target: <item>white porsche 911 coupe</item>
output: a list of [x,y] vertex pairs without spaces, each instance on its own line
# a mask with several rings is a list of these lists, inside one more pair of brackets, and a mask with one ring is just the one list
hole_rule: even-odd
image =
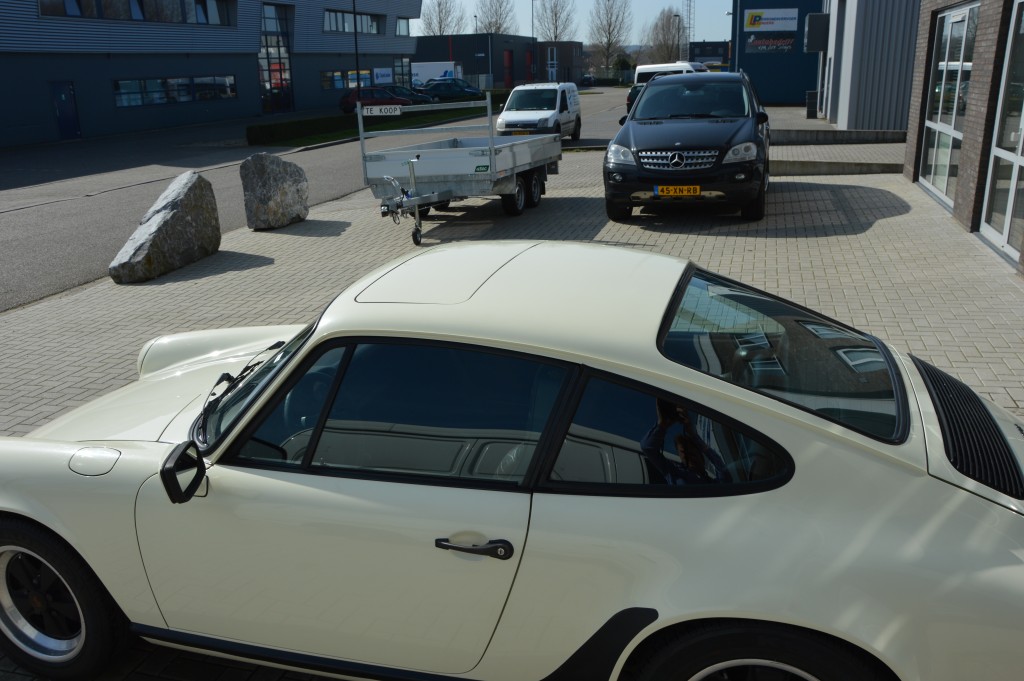
[[1024,673],[1024,423],[933,366],[839,322],[675,258],[617,247],[525,242],[497,242],[420,250],[359,280],[308,326],[244,328],[182,334],[153,339],[139,353],[139,381],[62,416],[24,438],[0,438],[0,642],[18,665],[56,679],[93,679],[131,637],[340,678],[392,680],[895,681],[1018,681]]

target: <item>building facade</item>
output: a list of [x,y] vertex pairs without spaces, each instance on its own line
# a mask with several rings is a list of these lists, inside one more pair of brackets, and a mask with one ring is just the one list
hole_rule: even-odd
[[358,73],[363,82],[406,82],[416,39],[410,36],[409,21],[419,17],[421,0],[276,0],[272,3],[255,0],[0,0],[0,60],[5,64],[10,90],[19,94],[17,101],[0,109],[0,147],[192,124],[285,111],[336,108],[341,89],[355,83]]
[[732,54],[729,69],[733,71],[742,70],[749,75],[762,101],[768,105],[803,106],[807,103],[807,92],[816,91],[818,54],[804,52],[804,27],[807,13],[821,13],[822,0],[733,0],[733,14]]
[[969,231],[977,232],[995,249],[1020,266],[1024,237],[1024,152],[1022,146],[1022,110],[1024,106],[1024,0],[982,0],[954,3],[944,0],[921,0],[904,173],[951,210],[954,217]]
[[919,12],[919,0],[887,0],[883,3],[872,0],[822,0],[822,12],[827,14],[826,46],[820,53],[817,110],[840,130],[879,130],[902,131],[907,129],[913,72],[915,42]]
[[558,81],[579,83],[583,73],[583,47],[581,42],[540,42],[531,37],[506,34],[476,33],[454,35],[418,37],[414,62],[432,62],[453,61],[461,64],[465,79],[484,88],[508,89],[525,83]]

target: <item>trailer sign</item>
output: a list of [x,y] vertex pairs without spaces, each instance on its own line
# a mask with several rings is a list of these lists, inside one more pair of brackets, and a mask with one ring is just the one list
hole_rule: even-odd
[[364,106],[362,110],[364,116],[386,116],[401,115],[401,105],[372,105],[370,106]]

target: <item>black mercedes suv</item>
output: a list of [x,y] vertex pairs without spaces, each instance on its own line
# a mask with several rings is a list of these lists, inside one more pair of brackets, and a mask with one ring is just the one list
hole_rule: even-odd
[[631,216],[633,206],[673,202],[712,201],[736,205],[746,220],[761,220],[765,213],[765,195],[769,180],[769,119],[745,73],[695,73],[657,76],[647,83],[627,116],[620,120],[622,128],[609,145],[605,157],[603,174],[607,216],[614,221]]

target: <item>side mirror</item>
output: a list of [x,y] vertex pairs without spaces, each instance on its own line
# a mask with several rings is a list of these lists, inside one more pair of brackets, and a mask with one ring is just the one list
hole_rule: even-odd
[[628,116],[628,115],[620,118],[618,122],[620,126],[624,125],[625,122]]
[[194,497],[205,477],[205,465],[197,446],[191,441],[187,441],[176,446],[164,461],[160,471],[160,477],[170,501],[175,504],[184,503]]
[[763,111],[758,111],[756,115],[756,120],[758,125],[762,125],[768,123],[769,118],[767,113]]

